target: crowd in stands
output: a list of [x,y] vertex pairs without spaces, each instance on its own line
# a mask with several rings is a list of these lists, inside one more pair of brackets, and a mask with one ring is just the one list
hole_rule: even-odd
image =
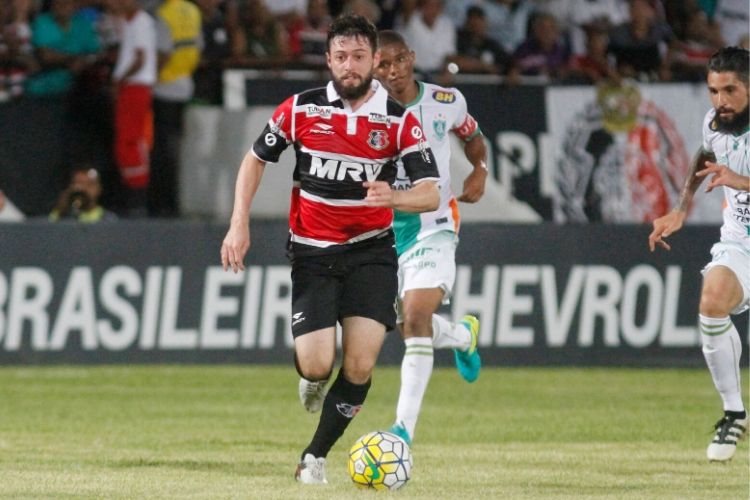
[[[75,121],[84,129],[72,132],[106,135],[103,123],[113,116],[110,138],[124,191],[124,207],[130,215],[177,216],[177,158],[184,106],[189,101],[220,103],[221,75],[224,68],[295,69],[325,70],[326,33],[332,18],[346,11],[367,16],[378,28],[398,30],[417,53],[416,68],[426,78],[450,85],[456,74],[497,75],[503,84],[534,83],[591,83],[628,78],[646,82],[703,80],[707,58],[722,45],[748,46],[748,0],[45,0],[1,0],[0,5],[0,103],[17,99],[67,96],[84,119]],[[101,163],[82,141],[71,138],[71,164]]]

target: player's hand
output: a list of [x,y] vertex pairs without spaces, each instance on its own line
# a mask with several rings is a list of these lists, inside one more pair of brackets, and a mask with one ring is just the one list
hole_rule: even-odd
[[657,244],[667,250],[671,250],[671,246],[663,240],[680,229],[682,227],[687,214],[681,211],[673,210],[673,211],[653,221],[653,230],[649,236],[649,248],[652,253],[655,249]]
[[394,208],[394,193],[389,184],[384,181],[368,181],[363,183],[363,186],[368,190],[364,201],[370,206]]
[[484,194],[486,178],[488,174],[487,170],[480,168],[475,168],[467,177],[464,182],[462,194],[458,197],[458,201],[469,203],[475,203],[479,201]]
[[226,272],[230,266],[234,273],[240,271],[244,271],[244,257],[250,247],[250,231],[247,224],[236,224],[232,223],[227,233],[221,247],[221,260],[223,268]]
[[705,177],[712,175],[706,188],[706,192],[710,192],[716,187],[721,186],[725,186],[741,190],[750,190],[747,179],[728,168],[727,166],[709,161],[705,161],[706,168],[695,173],[696,177]]

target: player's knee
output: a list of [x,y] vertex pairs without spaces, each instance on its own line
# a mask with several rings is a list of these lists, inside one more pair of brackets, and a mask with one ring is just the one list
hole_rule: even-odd
[[728,297],[724,290],[711,286],[705,286],[701,294],[700,303],[700,314],[705,316],[717,318],[729,315],[732,308]]
[[431,337],[432,333],[432,313],[427,313],[426,311],[416,310],[405,311],[402,331],[404,338],[417,337]]
[[344,377],[350,382],[354,384],[364,384],[370,379],[373,367],[373,363],[363,360],[349,360],[344,362]]
[[329,380],[333,367],[333,362],[326,362],[325,360],[317,359],[300,359],[295,353],[295,366],[299,375],[309,381],[314,381]]

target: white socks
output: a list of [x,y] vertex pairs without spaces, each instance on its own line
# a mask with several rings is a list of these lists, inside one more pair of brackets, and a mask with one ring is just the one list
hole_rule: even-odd
[[699,325],[703,346],[702,350],[715,385],[722,398],[724,410],[742,412],[744,407],[741,395],[739,363],[742,347],[738,333],[729,316],[722,318],[713,318],[699,315]]
[[433,340],[425,337],[414,337],[405,339],[405,350],[401,367],[401,383],[396,415],[396,421],[404,426],[413,440],[414,433],[423,397],[426,391],[433,367]]
[[452,348],[461,351],[465,351],[469,349],[471,345],[471,332],[460,323],[452,323],[437,314],[432,314],[433,337],[432,344],[436,349],[447,348]]

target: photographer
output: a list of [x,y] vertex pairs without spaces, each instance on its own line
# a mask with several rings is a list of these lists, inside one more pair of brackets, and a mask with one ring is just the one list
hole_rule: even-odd
[[60,194],[56,206],[49,215],[49,221],[55,221],[69,219],[85,223],[91,223],[112,221],[118,219],[113,213],[105,209],[98,203],[102,190],[98,171],[93,168],[79,168],[73,171],[69,186]]

